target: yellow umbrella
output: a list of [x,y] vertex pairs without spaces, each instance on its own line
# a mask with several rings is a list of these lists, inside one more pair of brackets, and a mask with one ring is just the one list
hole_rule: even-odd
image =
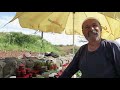
[[[82,29],[82,22],[88,17],[94,17],[99,20],[102,26],[102,38],[110,40],[112,40],[116,39],[120,37],[120,23],[119,21],[109,17],[97,12],[17,12],[15,17],[9,22],[11,22],[18,18],[19,20],[19,24],[20,22],[21,27],[26,28],[34,29],[35,30],[39,30],[43,32],[48,32],[61,33],[65,33],[69,35],[73,35],[73,41],[74,39],[74,35],[79,34],[79,35],[83,35],[82,32],[81,27]],[[74,45],[74,40],[73,43]],[[73,51],[74,53],[74,50]]]
[[110,17],[117,20],[120,20],[120,12],[98,12],[100,13]]
[[[120,32],[119,27],[120,29],[120,23],[119,21],[109,17],[105,16],[104,15],[97,12],[75,12],[73,15],[73,12],[17,12],[16,15],[11,21],[13,21],[18,18],[19,20],[19,24],[20,22],[21,27],[26,28],[34,29],[35,30],[39,30],[45,32],[63,33],[65,33],[70,35],[74,34],[78,34],[83,35],[82,33],[81,26],[83,21],[88,17],[93,17],[97,18],[100,22],[103,28],[102,37],[103,38],[110,40],[112,40],[116,39],[120,37]],[[73,25],[74,27],[74,32],[73,31]]]

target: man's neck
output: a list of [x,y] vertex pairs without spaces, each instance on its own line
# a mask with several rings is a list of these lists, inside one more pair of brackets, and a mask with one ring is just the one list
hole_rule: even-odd
[[88,46],[88,51],[94,51],[99,48],[101,40],[101,39],[97,41],[89,41]]

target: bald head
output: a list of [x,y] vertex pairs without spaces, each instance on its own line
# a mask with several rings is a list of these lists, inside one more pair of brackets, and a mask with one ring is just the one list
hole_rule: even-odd
[[[91,17],[90,17],[86,19],[85,19],[82,24],[82,28],[83,30],[84,23],[85,23],[90,20],[94,21],[100,25],[101,28],[101,25],[99,21],[95,18]],[[101,29],[102,31],[102,28]]]

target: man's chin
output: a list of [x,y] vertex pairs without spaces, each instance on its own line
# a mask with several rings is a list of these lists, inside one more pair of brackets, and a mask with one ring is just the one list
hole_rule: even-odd
[[97,36],[98,37],[90,37],[86,40],[91,41],[97,41],[101,39]]

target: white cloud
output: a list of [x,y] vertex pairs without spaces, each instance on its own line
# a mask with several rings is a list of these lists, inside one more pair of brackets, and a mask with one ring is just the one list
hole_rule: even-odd
[[[72,35],[58,34],[49,34],[45,33],[44,36],[45,39],[56,45],[61,45],[59,44],[68,45],[72,45],[73,43],[73,36]],[[80,43],[78,42],[79,40],[79,36],[77,35],[75,35],[74,40],[75,45],[80,46]]]

